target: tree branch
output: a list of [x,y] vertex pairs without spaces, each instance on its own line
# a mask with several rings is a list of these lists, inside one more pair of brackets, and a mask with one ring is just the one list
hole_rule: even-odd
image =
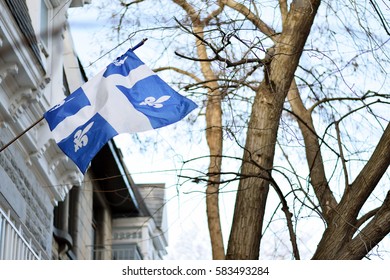
[[192,23],[197,26],[202,26],[201,21],[199,12],[198,12],[185,0],[171,0],[175,3],[181,7],[187,14],[189,16]]
[[223,11],[224,7],[224,5],[221,0],[218,0],[218,5],[219,5],[217,9],[211,12],[203,21],[204,25],[208,25],[210,21],[216,17]]
[[386,33],[390,36],[390,30],[388,29],[389,25],[381,11],[377,5],[375,1],[371,0],[370,1],[370,3],[374,9],[378,16]]
[[369,253],[390,231],[390,192],[389,190],[382,205],[378,210],[376,214],[372,220],[353,238],[343,250],[341,250],[336,259],[361,259]]
[[371,218],[376,215],[380,208],[381,207],[378,207],[366,213],[356,221],[355,227],[358,229],[366,222]]
[[329,98],[327,97],[318,101],[311,106],[308,110],[310,112],[311,112],[318,106],[324,103],[328,103],[334,101],[363,101],[369,98],[380,97],[386,98],[386,99],[390,98],[390,95],[388,94],[379,94],[371,91],[367,91],[363,96],[359,97],[339,97]]
[[189,77],[196,81],[198,83],[202,83],[202,80],[200,79],[194,74],[190,72],[189,72],[177,67],[170,66],[168,67],[162,67],[154,69],[153,70],[154,72],[158,72],[162,71],[171,70]]
[[221,57],[220,55],[217,55],[212,58],[203,59],[192,57],[187,56],[175,51],[175,54],[180,57],[186,59],[194,61],[203,62],[210,62],[218,60],[219,61],[226,63],[227,67],[232,67],[250,63],[257,63],[263,65],[263,60],[259,59],[242,59],[238,61],[234,62],[231,62],[229,59]]
[[337,122],[339,121],[335,122],[335,126],[337,138],[337,141],[339,149],[340,157],[342,165],[344,175],[345,183],[345,190],[347,190],[349,186],[349,179],[348,172],[344,155],[342,142],[340,133],[339,122]]
[[304,106],[297,87],[295,80],[293,80],[288,95],[288,99],[294,114],[298,120],[298,124],[304,138],[306,155],[308,166],[309,166],[311,182],[323,212],[322,215],[329,224],[332,215],[331,210],[335,208],[337,204],[336,200],[331,191],[327,180],[319,142],[319,138],[315,130],[311,115],[310,113]]
[[126,8],[134,4],[140,3],[146,0],[134,0],[134,1],[127,3],[124,1],[119,1],[121,2],[121,6],[126,7]]
[[[311,206],[308,205],[296,195],[295,191],[292,188],[292,192],[295,198],[296,199],[303,205],[307,207],[318,214],[322,219],[324,217],[323,216],[320,209],[318,209],[319,207],[312,199],[309,195],[309,194],[303,187],[299,176],[297,171],[296,171],[294,166],[290,160],[287,154],[280,143],[278,141],[278,145],[282,152],[284,157],[286,160],[291,169],[292,174],[296,177],[296,180],[299,186],[299,189],[304,195],[311,205]],[[284,174],[284,172],[279,171],[279,173],[287,178],[286,174]],[[278,171],[275,167],[274,170]]]
[[184,30],[188,33],[191,34],[196,37],[199,41],[212,50],[215,55],[213,58],[209,58],[191,57],[187,56],[176,51],[175,52],[176,55],[182,58],[194,61],[203,62],[211,62],[217,60],[226,63],[227,67],[232,67],[241,65],[249,63],[257,63],[261,65],[265,63],[262,59],[258,58],[251,59],[247,58],[244,58],[238,61],[234,62],[233,62],[228,59],[221,56],[220,53],[224,50],[226,46],[230,44],[230,41],[229,41],[221,47],[222,48],[217,49],[211,44],[204,39],[200,34],[197,34],[182,24],[175,18],[175,20],[183,30]]
[[[223,146],[222,123],[222,106],[221,108],[222,97],[217,80],[217,77],[209,61],[200,61],[200,68],[206,82],[212,80],[214,82],[209,82],[205,85],[209,88],[205,113],[206,123],[206,138],[209,149],[211,155],[208,169],[210,174],[215,173],[215,176],[209,176],[210,181],[207,185],[206,192],[206,208],[212,251],[213,259],[225,259],[225,255],[219,210],[219,187],[220,175],[217,174],[221,172],[222,158],[213,156],[222,155]],[[195,43],[198,57],[202,60],[207,59],[207,46],[214,50],[213,46],[207,43],[204,39],[204,31],[205,23],[201,21],[200,12],[195,10],[186,0],[174,0],[175,3],[182,7],[190,18],[193,26],[193,32],[191,32],[195,37]],[[181,27],[186,29],[181,23],[176,20]]]
[[279,0],[280,12],[281,12],[282,24],[286,22],[286,20],[288,12],[287,4],[287,0]]
[[270,27],[257,16],[249,9],[244,5],[233,0],[222,0],[222,4],[223,3],[227,6],[235,10],[243,15],[249,20],[264,34],[268,37],[275,42],[277,39],[279,35]]
[[270,182],[278,196],[282,204],[282,210],[284,213],[286,218],[288,231],[289,231],[290,238],[291,244],[292,242],[293,253],[296,260],[300,260],[300,256],[296,238],[296,235],[293,228],[292,215],[290,211],[286,200],[280,188],[274,179],[270,176]]
[[346,193],[344,194],[339,206],[340,206],[341,211],[348,211],[351,215],[356,217],[361,208],[377,185],[380,180],[390,165],[390,122],[386,128],[373,153],[368,161],[356,178]]

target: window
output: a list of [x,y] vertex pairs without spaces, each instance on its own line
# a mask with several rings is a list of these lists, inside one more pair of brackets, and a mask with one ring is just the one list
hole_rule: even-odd
[[40,19],[40,37],[44,44],[45,49],[46,48],[48,47],[49,27],[49,10],[46,4],[46,2],[45,0],[41,0]]
[[113,244],[112,247],[113,252],[112,257],[115,260],[142,260],[142,257],[138,247],[137,244]]

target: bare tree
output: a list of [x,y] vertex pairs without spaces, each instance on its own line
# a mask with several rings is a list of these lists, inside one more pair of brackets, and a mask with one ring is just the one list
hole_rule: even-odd
[[[377,1],[352,1],[323,2],[316,0],[272,1],[265,5],[252,0],[242,1],[228,0],[208,1],[172,0],[176,18],[154,12],[160,26],[155,28],[158,34],[167,29],[174,30],[175,35],[161,40],[174,51],[179,61],[190,62],[192,67],[160,67],[157,71],[170,70],[188,78],[186,84],[178,83],[183,89],[203,96],[209,161],[208,171],[200,176],[189,175],[183,177],[206,184],[207,211],[213,259],[258,259],[264,234],[274,219],[267,220],[267,206],[282,210],[291,245],[292,257],[301,259],[299,236],[297,226],[304,212],[323,221],[323,231],[317,246],[311,257],[315,259],[360,259],[366,257],[390,231],[390,200],[388,167],[390,163],[390,131],[388,112],[390,96],[386,91],[389,85],[386,70],[389,66],[388,31],[384,3]],[[232,225],[225,255],[218,204],[222,185],[238,180],[237,194]],[[145,1],[122,1],[118,24],[119,36],[125,29],[125,23],[131,9],[151,2]],[[228,155],[222,146],[227,139],[233,139],[243,155]],[[270,186],[281,202],[276,206],[271,206],[269,196]],[[228,159],[240,163],[238,170],[222,166]],[[187,38],[178,44],[171,38]],[[251,104],[247,112],[244,104]]]

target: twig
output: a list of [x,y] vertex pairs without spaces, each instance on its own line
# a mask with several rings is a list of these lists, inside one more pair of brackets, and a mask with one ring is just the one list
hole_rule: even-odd
[[336,121],[335,124],[336,133],[337,137],[337,141],[339,149],[340,155],[341,160],[344,174],[345,182],[345,186],[346,186],[345,190],[347,190],[349,183],[348,173],[346,163],[342,146],[341,135],[338,121]]

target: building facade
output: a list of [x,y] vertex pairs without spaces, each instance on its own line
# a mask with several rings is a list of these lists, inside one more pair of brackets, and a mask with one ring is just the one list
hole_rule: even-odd
[[[0,98],[0,146],[4,147],[19,135],[23,135],[0,152],[0,259],[160,259],[166,252],[167,240],[164,225],[164,185],[136,186],[123,163],[121,154],[114,141],[110,141],[98,154],[85,175],[81,174],[78,169],[62,152],[51,137],[49,129],[45,121],[40,121],[44,113],[80,86],[87,80],[74,51],[72,38],[67,23],[67,10],[74,7],[81,7],[91,1],[83,0],[0,0]],[[157,199],[150,199],[151,192]]]

